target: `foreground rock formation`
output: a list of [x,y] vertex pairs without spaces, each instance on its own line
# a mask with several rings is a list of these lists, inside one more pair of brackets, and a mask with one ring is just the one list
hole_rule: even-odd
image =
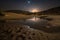
[[16,23],[0,23],[0,40],[60,40],[60,33],[47,33],[39,30],[33,29],[25,25],[20,24]]

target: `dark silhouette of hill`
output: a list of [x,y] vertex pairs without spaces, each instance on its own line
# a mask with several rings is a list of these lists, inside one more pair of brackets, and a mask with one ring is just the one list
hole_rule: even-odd
[[29,15],[33,13],[30,12],[21,10],[7,10],[3,12],[10,12],[20,14],[25,14]]
[[[47,14],[52,15],[60,15],[60,7],[54,7],[56,8],[51,8],[47,10],[36,13],[39,15],[43,15],[41,14],[45,15],[45,14],[49,15]],[[7,10],[3,12],[11,12],[19,14],[28,14],[26,15],[34,14],[32,13],[27,11],[19,10]]]
[[28,11],[16,10],[7,10],[4,12],[8,12],[19,13],[23,13]]
[[54,7],[56,8],[52,8],[41,12],[38,12],[38,14],[47,14],[52,15],[50,14],[55,15],[60,15],[60,7]]

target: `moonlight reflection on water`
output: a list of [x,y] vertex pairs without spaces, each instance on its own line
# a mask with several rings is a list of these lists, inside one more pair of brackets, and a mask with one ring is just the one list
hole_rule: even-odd
[[40,18],[34,17],[33,18],[27,19],[27,20],[35,22],[37,22],[41,19]]
[[[35,16],[34,17],[24,20],[10,20],[10,22],[17,23],[18,24],[22,24],[28,27],[29,28],[33,28],[40,29],[40,27],[45,27],[47,25],[48,21],[44,19],[39,18]],[[9,20],[8,19],[8,21],[9,21]]]

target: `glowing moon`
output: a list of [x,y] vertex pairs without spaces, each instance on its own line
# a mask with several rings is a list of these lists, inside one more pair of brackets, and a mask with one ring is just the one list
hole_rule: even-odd
[[30,11],[34,13],[35,12],[39,12],[39,10],[35,9],[34,9]]

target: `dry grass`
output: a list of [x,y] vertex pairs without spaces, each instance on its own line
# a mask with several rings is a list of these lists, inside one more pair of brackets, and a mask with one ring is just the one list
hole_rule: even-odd
[[49,15],[47,16],[54,19],[51,21],[50,22],[51,24],[56,25],[60,25],[60,15]]
[[4,14],[6,15],[3,17],[1,17],[5,20],[10,20],[8,19],[12,20],[10,19],[17,19],[15,20],[21,19],[25,19],[33,17],[33,15],[29,15],[21,14],[20,12],[20,14],[8,12]]
[[[38,17],[42,15],[34,15],[33,13],[32,15],[26,15],[21,13],[20,14],[12,13],[11,12],[6,12],[4,17],[0,17],[0,19],[9,20],[10,19],[11,20],[11,19],[17,20],[17,19],[20,20],[20,19],[27,19],[33,17],[33,16],[37,16]],[[45,15],[45,16],[48,16],[48,18],[53,18],[53,20],[48,23],[53,24],[53,25],[60,25],[60,15]],[[44,15],[43,16],[44,16]]]

